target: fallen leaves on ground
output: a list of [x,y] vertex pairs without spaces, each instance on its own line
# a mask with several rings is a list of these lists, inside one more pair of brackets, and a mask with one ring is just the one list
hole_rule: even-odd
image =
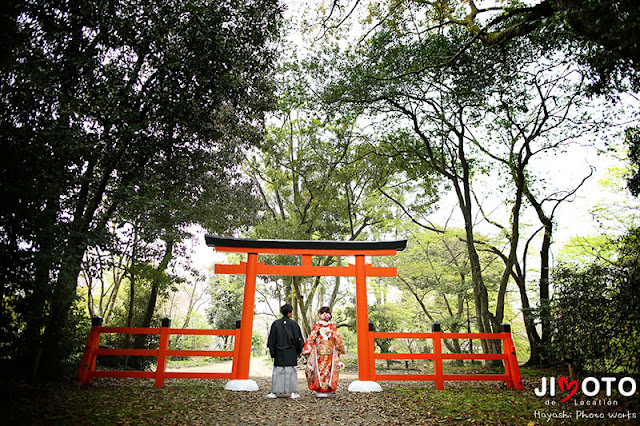
[[206,425],[219,424],[242,425],[317,424],[327,425],[474,424],[561,424],[534,418],[534,410],[549,410],[541,399],[533,395],[532,388],[524,391],[514,391],[499,383],[447,383],[445,391],[436,391],[432,383],[408,382],[383,382],[383,393],[352,393],[347,391],[349,380],[340,381],[338,392],[327,398],[318,398],[306,388],[302,378],[299,379],[301,398],[293,400],[285,396],[274,399],[266,399],[271,384],[267,378],[256,378],[261,390],[254,392],[234,392],[224,390],[225,380],[166,380],[164,388],[153,388],[153,380],[141,379],[104,379],[95,379],[93,385],[81,386],[76,384],[7,382],[2,383],[0,414],[4,424],[114,425],[147,424],[178,425]]

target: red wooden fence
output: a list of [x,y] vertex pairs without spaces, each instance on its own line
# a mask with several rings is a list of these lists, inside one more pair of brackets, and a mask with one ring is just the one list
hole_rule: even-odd
[[[82,383],[92,383],[94,377],[122,377],[155,378],[155,387],[162,387],[165,378],[238,379],[239,339],[241,327],[231,330],[189,329],[171,329],[169,319],[164,319],[161,328],[102,327],[102,318],[94,318],[78,373],[77,379]],[[389,332],[368,331],[370,360],[369,375],[373,381],[402,381],[406,380],[427,381],[434,381],[438,390],[444,389],[444,381],[504,381],[509,388],[523,389],[522,380],[509,325],[503,324],[503,333],[441,333],[439,324],[434,324],[433,331],[429,333]],[[201,372],[166,372],[167,356],[232,357],[232,371],[227,373]],[[234,336],[234,349],[227,351],[195,350],[168,350],[170,335],[189,335]],[[96,361],[98,355],[141,356],[153,356],[157,358],[156,371],[126,371],[96,370]],[[159,334],[159,349],[115,349],[99,347],[100,336],[107,333],[132,334]],[[503,344],[503,353],[499,354],[442,353],[442,339],[501,339]],[[444,359],[458,360],[463,359],[503,360],[505,370],[505,374],[444,374]],[[434,353],[374,353],[374,342],[375,338],[409,338],[432,339]],[[375,359],[417,359],[434,360],[434,374],[376,374]]]
[[[240,327],[233,330],[187,329],[171,329],[169,319],[163,319],[162,328],[102,327],[102,318],[93,318],[93,323],[87,341],[77,378],[82,383],[92,383],[94,377],[122,377],[155,378],[155,387],[162,387],[166,378],[236,379],[237,373],[238,347],[237,343],[240,332]],[[166,362],[168,356],[223,357],[233,358],[232,371],[228,373],[202,372],[166,372]],[[169,339],[171,335],[199,335],[222,336],[234,336],[234,350],[224,351],[200,350],[168,350]],[[96,370],[96,360],[101,355],[140,356],[152,356],[157,357],[156,371],[126,371]],[[154,334],[159,335],[159,349],[121,349],[99,348],[100,336],[107,333],[130,334]]]
[[[386,332],[369,331],[369,349],[371,354],[370,371],[371,381],[404,381],[408,380],[425,381],[434,381],[438,390],[444,389],[444,381],[505,381],[508,387],[523,390],[523,385],[509,325],[503,323],[503,333],[441,333],[439,324],[434,324],[432,333]],[[501,360],[504,362],[505,374],[444,374],[443,359],[457,360],[464,359],[472,359]],[[442,353],[442,339],[471,339],[501,339],[503,344],[503,353],[496,354]],[[374,342],[375,338],[409,338],[432,339],[433,345],[433,353],[374,353]],[[375,359],[418,359],[433,360],[434,374],[376,374]]]

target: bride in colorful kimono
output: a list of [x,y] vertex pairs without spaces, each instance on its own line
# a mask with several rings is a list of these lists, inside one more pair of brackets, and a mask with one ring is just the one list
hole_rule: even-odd
[[309,389],[316,391],[317,397],[326,397],[332,392],[336,391],[339,370],[343,365],[339,360],[339,355],[346,353],[340,336],[337,331],[336,325],[331,321],[332,315],[329,307],[323,307],[318,310],[319,320],[315,324],[303,347],[302,355],[309,356],[305,371]]

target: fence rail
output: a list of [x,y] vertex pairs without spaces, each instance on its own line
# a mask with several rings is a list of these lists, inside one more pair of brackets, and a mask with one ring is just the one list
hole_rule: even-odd
[[[238,324],[236,330],[180,329],[171,329],[169,319],[163,319],[161,328],[104,327],[102,327],[102,319],[97,317],[92,319],[92,327],[88,336],[77,378],[80,383],[92,383],[94,377],[108,377],[155,378],[155,387],[163,387],[165,379],[170,378],[236,379],[237,374],[238,344],[240,329]],[[180,372],[166,371],[166,364],[168,356],[211,357],[227,357],[232,358],[232,371],[227,373],[211,372]],[[221,336],[234,336],[234,349],[226,351],[202,350],[168,350],[169,339],[171,335],[198,335]],[[156,371],[106,371],[96,370],[97,356],[149,356],[157,358]],[[99,347],[100,337],[104,334],[144,334],[160,336],[158,349],[116,349]]]
[[[510,324],[503,324],[503,331],[499,333],[442,333],[439,324],[433,324],[433,331],[429,333],[389,332],[381,332],[369,331],[369,349],[371,354],[370,367],[370,376],[373,381],[434,381],[438,390],[444,389],[444,381],[504,381],[508,387],[522,390],[523,386],[519,367],[511,334]],[[503,354],[477,354],[455,353],[442,353],[442,339],[502,339]],[[434,374],[377,374],[375,363],[376,359],[399,359],[403,360],[414,359],[433,360]],[[432,339],[433,353],[375,353],[375,338],[401,338]],[[505,370],[505,374],[444,374],[444,365],[443,360],[503,360]]]

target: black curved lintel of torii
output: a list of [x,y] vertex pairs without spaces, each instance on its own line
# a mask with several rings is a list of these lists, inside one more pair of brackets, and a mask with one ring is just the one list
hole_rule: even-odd
[[241,238],[223,237],[215,235],[207,234],[205,238],[207,246],[213,247],[217,246],[234,248],[279,249],[302,249],[325,250],[364,250],[368,251],[383,250],[396,250],[401,251],[406,248],[407,240],[377,241],[338,241],[316,240],[288,240],[266,239],[247,239]]

